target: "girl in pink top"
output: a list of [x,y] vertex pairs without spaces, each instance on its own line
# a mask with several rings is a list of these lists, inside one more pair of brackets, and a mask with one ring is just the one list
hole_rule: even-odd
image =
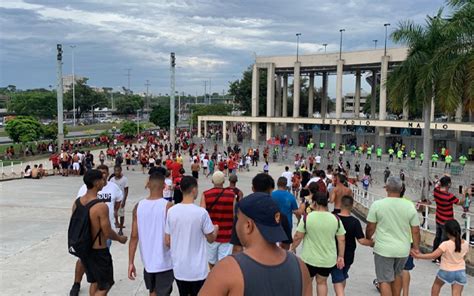
[[461,239],[461,229],[459,223],[455,220],[450,220],[445,223],[445,230],[449,239],[445,241],[433,252],[428,254],[415,253],[411,254],[418,259],[435,259],[441,256],[440,268],[438,272],[432,287],[431,295],[439,295],[442,287],[445,283],[451,285],[452,289],[452,295],[461,295],[463,288],[467,283],[465,268],[465,263],[464,256],[468,253],[469,245],[467,241]]

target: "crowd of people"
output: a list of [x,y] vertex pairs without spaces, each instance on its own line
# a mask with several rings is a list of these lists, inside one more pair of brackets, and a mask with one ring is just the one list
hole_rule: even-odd
[[[432,254],[420,253],[420,223],[417,209],[411,200],[404,197],[405,188],[401,177],[389,175],[385,178],[386,198],[373,203],[369,210],[365,232],[359,220],[351,215],[354,199],[349,184],[355,184],[364,179],[351,175],[349,167],[341,161],[334,166],[321,167],[321,155],[309,154],[307,159],[299,155],[295,156],[294,171],[287,166],[279,178],[273,179],[269,172],[270,151],[265,147],[262,152],[264,166],[259,170],[260,150],[251,148],[243,152],[237,144],[221,152],[216,145],[210,152],[201,144],[193,144],[186,132],[178,133],[177,141],[172,145],[165,130],[144,137],[141,144],[109,147],[108,151],[99,153],[100,164],[95,169],[86,167],[84,173],[84,185],[78,192],[72,217],[82,215],[82,219],[71,219],[68,236],[70,252],[78,256],[74,282],[70,295],[78,295],[83,274],[87,274],[91,295],[106,295],[114,284],[113,262],[109,249],[113,240],[125,244],[128,239],[123,233],[125,205],[128,193],[128,182],[122,171],[122,167],[134,170],[140,164],[143,173],[147,173],[146,184],[149,194],[133,206],[129,251],[128,277],[135,281],[138,273],[135,264],[135,252],[139,249],[144,268],[143,278],[150,295],[170,295],[175,281],[181,295],[312,295],[314,278],[317,295],[327,295],[329,277],[336,295],[344,295],[352,264],[357,260],[355,253],[357,244],[373,248],[376,278],[373,282],[383,295],[408,295],[410,278],[409,273],[414,267],[413,258],[440,260],[440,269],[432,286],[432,295],[438,295],[442,286],[447,283],[452,286],[453,295],[460,295],[466,282],[464,257],[470,243],[462,239],[459,223],[454,219],[453,204],[465,204],[465,196],[472,196],[474,188],[464,189],[462,198],[456,198],[449,190],[451,180],[445,175],[436,184],[433,192],[436,205],[436,238]],[[80,254],[80,235],[74,226],[84,219],[88,221],[90,230],[87,234],[90,245],[86,252]],[[257,167],[252,182],[252,192],[245,192],[238,188],[239,173],[251,170],[252,166]],[[212,186],[198,195],[200,175],[211,178]],[[114,174],[110,176],[106,161],[115,165]],[[365,166],[364,176],[371,175],[371,167]]]

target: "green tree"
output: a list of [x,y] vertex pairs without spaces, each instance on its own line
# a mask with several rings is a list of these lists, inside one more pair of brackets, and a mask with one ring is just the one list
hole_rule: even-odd
[[22,92],[13,93],[10,101],[7,106],[8,111],[14,112],[18,115],[28,115],[37,117],[42,118],[54,118],[57,113],[57,103],[56,94],[51,91],[43,89],[37,90],[30,90]]
[[[252,77],[252,65],[243,72],[242,78],[229,83],[229,94],[234,96],[234,100],[236,104],[238,104],[240,110],[244,112],[244,115],[251,115]],[[265,114],[266,111],[265,106],[266,102],[267,82],[267,71],[259,71],[259,110],[260,114]]]
[[40,139],[42,135],[43,131],[42,124],[38,120],[33,117],[29,116],[17,116],[16,118],[9,120],[6,124],[5,130],[8,135],[12,141],[16,143],[20,143],[24,144],[32,141],[36,141]]
[[[80,118],[83,112],[90,111],[92,106],[101,108],[108,106],[108,100],[104,94],[96,91],[87,85],[87,77],[82,80],[78,81],[75,85],[76,116],[76,118]],[[73,106],[72,89],[64,94],[64,108],[67,110],[72,110]]]
[[192,121],[193,123],[197,123],[197,118],[198,116],[211,115],[223,115],[221,116],[229,115],[232,111],[232,105],[222,104],[214,104],[210,105],[195,105],[191,106],[192,110]]
[[[474,5],[472,1],[451,0],[447,3],[453,7],[453,16],[447,18],[443,17],[441,8],[435,17],[428,16],[425,25],[419,25],[411,21],[405,21],[400,23],[398,28],[390,36],[395,42],[406,44],[409,48],[407,59],[392,71],[387,80],[387,86],[390,100],[389,105],[393,110],[398,111],[402,110],[404,105],[413,106],[422,103],[423,107],[424,126],[423,137],[423,152],[426,158],[432,154],[430,122],[432,100],[444,113],[451,114],[465,100],[472,100],[472,79],[474,75],[473,49],[473,29]],[[423,176],[425,180],[429,180],[429,162],[425,161],[423,165]],[[423,195],[428,196],[428,182],[424,182]]]
[[[137,122],[131,121],[124,121],[122,124],[120,131],[121,134],[128,138],[132,138],[136,136],[137,134]],[[143,125],[140,123],[138,126],[139,131],[142,132],[143,130]]]
[[144,101],[143,98],[138,95],[129,95],[127,96],[123,96],[116,100],[115,106],[118,113],[125,114],[135,114],[137,110],[142,109],[144,105]]
[[[53,122],[55,121],[52,122],[46,125],[42,125],[42,136],[44,139],[57,140],[58,130],[57,122]],[[67,125],[64,125],[63,128],[63,133],[65,137],[68,133]]]
[[[157,105],[153,107],[152,111],[150,114],[150,121],[156,125],[162,128],[169,128],[170,124],[170,110],[169,105],[161,104],[162,105]],[[176,116],[176,121],[177,119],[177,114]]]

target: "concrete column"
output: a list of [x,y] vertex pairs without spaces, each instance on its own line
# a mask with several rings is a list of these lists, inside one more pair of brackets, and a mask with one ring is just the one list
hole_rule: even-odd
[[[460,155],[460,151],[459,150],[461,138],[461,131],[455,131],[455,136],[457,145],[456,146],[456,151],[454,151],[454,155],[457,159]],[[462,118],[463,108],[462,104],[459,104],[458,108],[456,109],[455,118],[455,122],[462,122]]]
[[388,69],[388,65],[390,57],[388,56],[383,56],[382,59],[381,73],[380,88],[380,92],[379,113],[379,120],[385,120],[386,118],[387,95],[386,83],[387,79]]
[[274,106],[275,98],[275,85],[274,81],[275,71],[275,67],[273,63],[271,63],[268,68],[267,77],[267,88],[266,109],[266,116],[269,117],[273,117],[275,109],[275,104]]
[[251,104],[252,110],[252,117],[260,116],[259,115],[259,70],[256,64],[253,65],[252,80],[252,92],[251,96],[252,100]]
[[[337,69],[336,90],[336,119],[340,119],[342,115],[342,96],[343,74],[343,70],[344,60],[338,60],[337,63]],[[335,141],[336,145],[340,145],[342,138],[341,131],[341,127],[336,125],[335,130]]]
[[275,95],[275,117],[281,117],[281,105],[282,97],[281,78],[282,78],[280,74],[276,75],[276,79],[275,88],[276,86]]
[[222,135],[223,145],[225,146],[227,143],[227,132],[226,128],[227,122],[225,121],[223,121],[222,126]]
[[[299,62],[295,62],[294,67],[294,83],[293,81],[294,86],[293,97],[293,116],[294,118],[299,117],[300,97],[300,71],[301,63]],[[294,124],[293,127],[293,131],[297,131],[298,129],[298,124]]]
[[259,124],[257,123],[252,123],[251,128],[252,126],[251,133],[251,138],[253,142],[254,140],[254,143],[258,143],[259,139],[258,134],[259,136],[259,132],[258,130]]
[[198,124],[197,129],[197,137],[200,138],[201,138],[202,134],[201,133],[201,121],[198,116],[197,122],[197,126]]
[[356,78],[355,93],[355,97],[354,108],[355,118],[359,118],[360,112],[360,106],[361,88],[361,72],[362,71],[358,70],[356,72]]
[[207,121],[204,121],[204,137],[207,137]]
[[409,109],[407,99],[404,100],[403,111],[403,120],[408,120],[409,114]]
[[371,102],[370,117],[371,119],[375,119],[376,109],[376,95],[377,77],[377,73],[374,69],[372,72],[371,95]]
[[328,91],[327,93],[328,83],[328,73],[326,72],[324,72],[322,76],[322,83],[323,93],[323,97],[321,101],[321,116],[322,118],[326,118],[327,110],[327,97]]
[[288,115],[288,76],[286,73],[283,77],[283,81],[282,100],[282,117],[287,117]]
[[314,72],[311,72],[309,77],[309,81],[308,100],[308,117],[311,118],[313,117],[314,109]]

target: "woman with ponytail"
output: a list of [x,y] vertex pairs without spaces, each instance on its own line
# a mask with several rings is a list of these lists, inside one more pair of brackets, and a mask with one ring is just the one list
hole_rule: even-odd
[[466,241],[461,239],[461,229],[459,223],[455,220],[447,220],[444,226],[446,233],[449,239],[440,244],[440,246],[433,252],[428,254],[414,253],[411,255],[415,258],[420,259],[428,259],[432,260],[441,256],[440,270],[439,270],[432,287],[431,294],[432,296],[439,295],[442,287],[445,283],[451,285],[452,289],[452,295],[461,295],[463,288],[467,283],[465,268],[465,263],[464,256],[468,253],[469,247],[469,243]]

